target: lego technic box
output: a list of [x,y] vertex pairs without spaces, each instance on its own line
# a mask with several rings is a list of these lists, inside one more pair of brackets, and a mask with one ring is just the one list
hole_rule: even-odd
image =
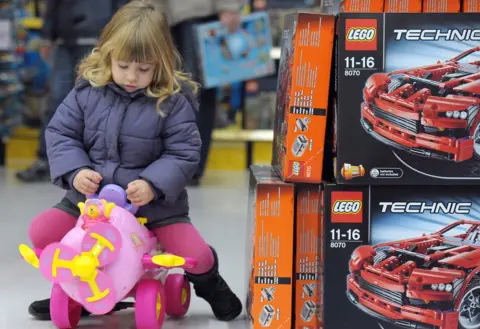
[[339,183],[396,185],[403,184],[480,184],[480,14],[438,14],[364,13],[358,14],[340,14],[338,26],[337,91],[336,158],[336,175]]
[[250,171],[249,206],[246,243],[247,253],[246,263],[248,286],[246,305],[250,328],[318,329],[323,327],[323,310],[322,306],[323,286],[323,197],[321,185],[309,184],[295,184],[283,182],[275,169],[270,166],[251,166]]
[[295,244],[294,243],[295,193],[293,184],[283,182],[277,172],[270,166],[251,166],[250,171],[247,232],[246,247],[246,274],[248,291],[245,305],[250,329],[268,328],[291,328],[294,305],[292,298],[294,289],[293,262]]
[[340,12],[383,12],[384,8],[385,2],[384,0],[324,0],[322,4],[322,12],[326,14],[332,14],[336,15]]
[[423,12],[434,13],[446,13],[448,12],[453,13],[457,13],[461,11],[461,0],[423,0]]
[[480,12],[480,0],[463,0],[462,3],[462,11],[468,13],[476,13]]
[[322,181],[327,125],[327,111],[329,100],[334,42],[335,16],[312,13],[297,13],[286,16],[285,27],[282,38],[282,50],[279,69],[276,105],[275,110],[274,135],[272,164],[281,174],[283,180],[291,182],[318,183]]
[[325,222],[325,253],[323,310],[324,328],[347,329],[391,329],[395,328],[428,329],[480,329],[480,190],[475,187],[423,186],[414,188],[407,186],[380,186],[326,185],[324,190]]
[[202,69],[203,86],[206,88],[212,88],[236,82],[257,78],[264,77],[275,73],[275,64],[270,55],[272,47],[272,40],[270,24],[268,15],[264,12],[258,12],[243,17],[239,31],[232,33],[228,32],[228,29],[219,22],[200,24],[197,27],[197,38],[199,53],[199,58]]
[[294,315],[293,328],[298,329],[317,329],[324,328],[323,323],[323,270],[324,266],[323,251],[323,193],[321,185],[313,184],[296,184],[295,189],[295,243],[294,262],[295,266],[294,303]]

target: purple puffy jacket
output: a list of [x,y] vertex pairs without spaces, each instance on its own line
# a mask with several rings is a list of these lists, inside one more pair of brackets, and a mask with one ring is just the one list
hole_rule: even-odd
[[73,188],[73,179],[78,171],[86,167],[97,171],[103,178],[100,188],[107,184],[116,184],[126,189],[127,185],[134,180],[142,178],[153,184],[156,197],[151,203],[140,208],[136,215],[148,218],[149,224],[179,217],[188,216],[189,207],[186,186],[196,170],[200,156],[201,140],[196,123],[197,103],[193,93],[186,87],[179,93],[168,98],[162,105],[163,117],[156,112],[156,100],[145,95],[143,91],[128,93],[113,83],[103,87],[93,87],[86,81],[82,80],[76,85],[56,111],[46,130],[47,150],[52,182],[67,191],[66,198],[75,204],[85,200],[84,196]]

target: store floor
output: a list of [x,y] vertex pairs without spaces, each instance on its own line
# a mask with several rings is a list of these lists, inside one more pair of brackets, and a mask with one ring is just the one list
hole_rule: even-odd
[[[2,225],[0,236],[1,243],[0,252],[0,329],[41,329],[54,328],[50,322],[33,321],[27,311],[28,306],[31,301],[48,297],[51,285],[41,276],[39,272],[21,259],[18,252],[18,244],[28,243],[27,232],[29,221],[38,213],[57,202],[62,195],[62,191],[48,183],[25,185],[17,182],[12,173],[0,169],[0,221]],[[210,173],[201,187],[190,189],[191,215],[195,225],[210,244],[217,248],[220,259],[221,273],[243,302],[246,290],[244,272],[247,200],[247,175],[240,172],[227,173]],[[187,317],[181,320],[167,319],[164,329],[176,328],[189,329],[187,328],[218,329],[224,328],[241,329],[248,327],[243,314],[238,320],[228,323],[218,322],[213,316],[207,303],[195,297],[192,301],[190,310]],[[134,329],[133,314],[131,310],[118,313],[116,315],[92,318],[81,321],[79,328],[86,329]]]

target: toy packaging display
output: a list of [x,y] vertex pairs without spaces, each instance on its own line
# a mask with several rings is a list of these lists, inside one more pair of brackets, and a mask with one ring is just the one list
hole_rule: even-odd
[[270,26],[268,15],[264,12],[260,12],[242,16],[241,28],[236,32],[230,33],[224,25],[219,22],[200,24],[197,27],[197,38],[199,53],[199,59],[202,69],[203,86],[206,88],[212,88],[236,82],[267,76],[275,73],[275,67],[274,60],[270,57],[270,52],[272,48],[272,42]]
[[316,329],[323,328],[323,265],[323,195],[320,185],[310,184],[308,185],[300,185],[296,187],[296,200],[295,233],[296,239],[295,246],[295,283],[294,328],[299,329]]
[[50,65],[41,57],[40,50],[42,46],[42,42],[38,20],[30,17],[21,19],[22,23],[18,28],[18,39],[16,51],[21,60],[18,69],[23,83],[29,87],[31,93],[40,94],[46,93],[48,88],[48,80],[50,72]]
[[324,309],[324,327],[339,329],[386,329],[403,328],[432,329],[480,329],[479,307],[480,265],[479,251],[480,239],[480,190],[473,186],[374,186],[326,185],[324,191],[325,226]]
[[18,249],[24,260],[39,270],[43,277],[53,283],[51,294],[50,312],[53,324],[60,329],[77,327],[82,313],[82,307],[95,315],[102,315],[110,313],[117,303],[129,297],[135,297],[135,311],[136,329],[160,329],[166,315],[180,317],[186,314],[190,304],[190,283],[182,273],[170,273],[169,269],[188,269],[197,265],[196,260],[163,253],[154,234],[145,225],[148,219],[134,217],[138,208],[128,203],[126,193],[120,186],[106,185],[99,193],[78,204],[81,215],[78,219],[76,226],[65,235],[60,242],[47,245],[44,250],[32,249],[23,243]]
[[279,71],[274,129],[273,158],[272,164],[277,167],[283,180],[293,182],[306,182],[317,183],[321,182],[322,175],[328,102],[330,89],[332,59],[335,25],[335,17],[316,13],[296,13],[286,17]]
[[19,59],[16,52],[17,45],[19,36],[16,27],[17,5],[12,2],[5,2],[0,4],[0,29],[2,37],[0,39],[0,140],[10,136],[14,128],[22,122],[21,112],[24,108],[22,100],[22,95],[24,88],[18,74],[17,64]]
[[249,193],[249,205],[247,243],[247,262],[246,266],[248,291],[246,305],[247,312],[251,328],[258,329],[268,327],[290,329],[292,320],[293,273],[294,231],[294,185],[290,183],[285,183],[271,166],[252,166],[251,171]]
[[324,0],[322,12],[328,14],[337,14],[340,12],[383,12],[384,8],[384,0]]
[[476,13],[480,12],[480,0],[463,0],[462,5],[462,11],[465,12]]
[[384,12],[389,12],[410,13],[418,13],[422,12],[422,0],[385,0],[384,8]]
[[457,13],[461,11],[461,0],[423,0],[423,12],[432,13]]
[[340,6],[339,11],[342,12],[382,12],[384,8],[384,0],[344,0],[340,2]]
[[344,14],[339,15],[338,34],[336,133],[337,152],[336,171],[337,182],[352,184],[418,184],[478,184],[480,177],[480,147],[478,143],[480,132],[479,94],[478,89],[480,49],[476,43],[480,18],[480,14],[399,14],[395,13],[373,14]]

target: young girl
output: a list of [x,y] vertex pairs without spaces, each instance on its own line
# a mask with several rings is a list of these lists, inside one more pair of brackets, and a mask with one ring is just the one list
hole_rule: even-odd
[[[79,212],[76,204],[105,185],[113,183],[124,187],[130,201],[140,207],[137,215],[148,219],[147,225],[156,235],[161,245],[170,253],[198,260],[198,265],[187,274],[198,296],[206,300],[219,320],[230,321],[242,312],[242,304],[219,274],[216,253],[203,239],[190,221],[186,184],[193,175],[198,164],[201,142],[195,121],[197,107],[194,95],[198,86],[175,68],[179,59],[174,47],[167,22],[160,8],[153,2],[145,0],[134,0],[120,9],[104,29],[98,47],[79,64],[78,83],[58,108],[46,131],[47,151],[53,183],[68,191],[63,199],[54,207],[39,215],[30,225],[29,236],[34,247],[41,248],[60,240],[75,225]],[[29,309],[30,313],[40,319],[49,319],[49,300],[34,302]],[[128,304],[117,304],[116,311]]]

